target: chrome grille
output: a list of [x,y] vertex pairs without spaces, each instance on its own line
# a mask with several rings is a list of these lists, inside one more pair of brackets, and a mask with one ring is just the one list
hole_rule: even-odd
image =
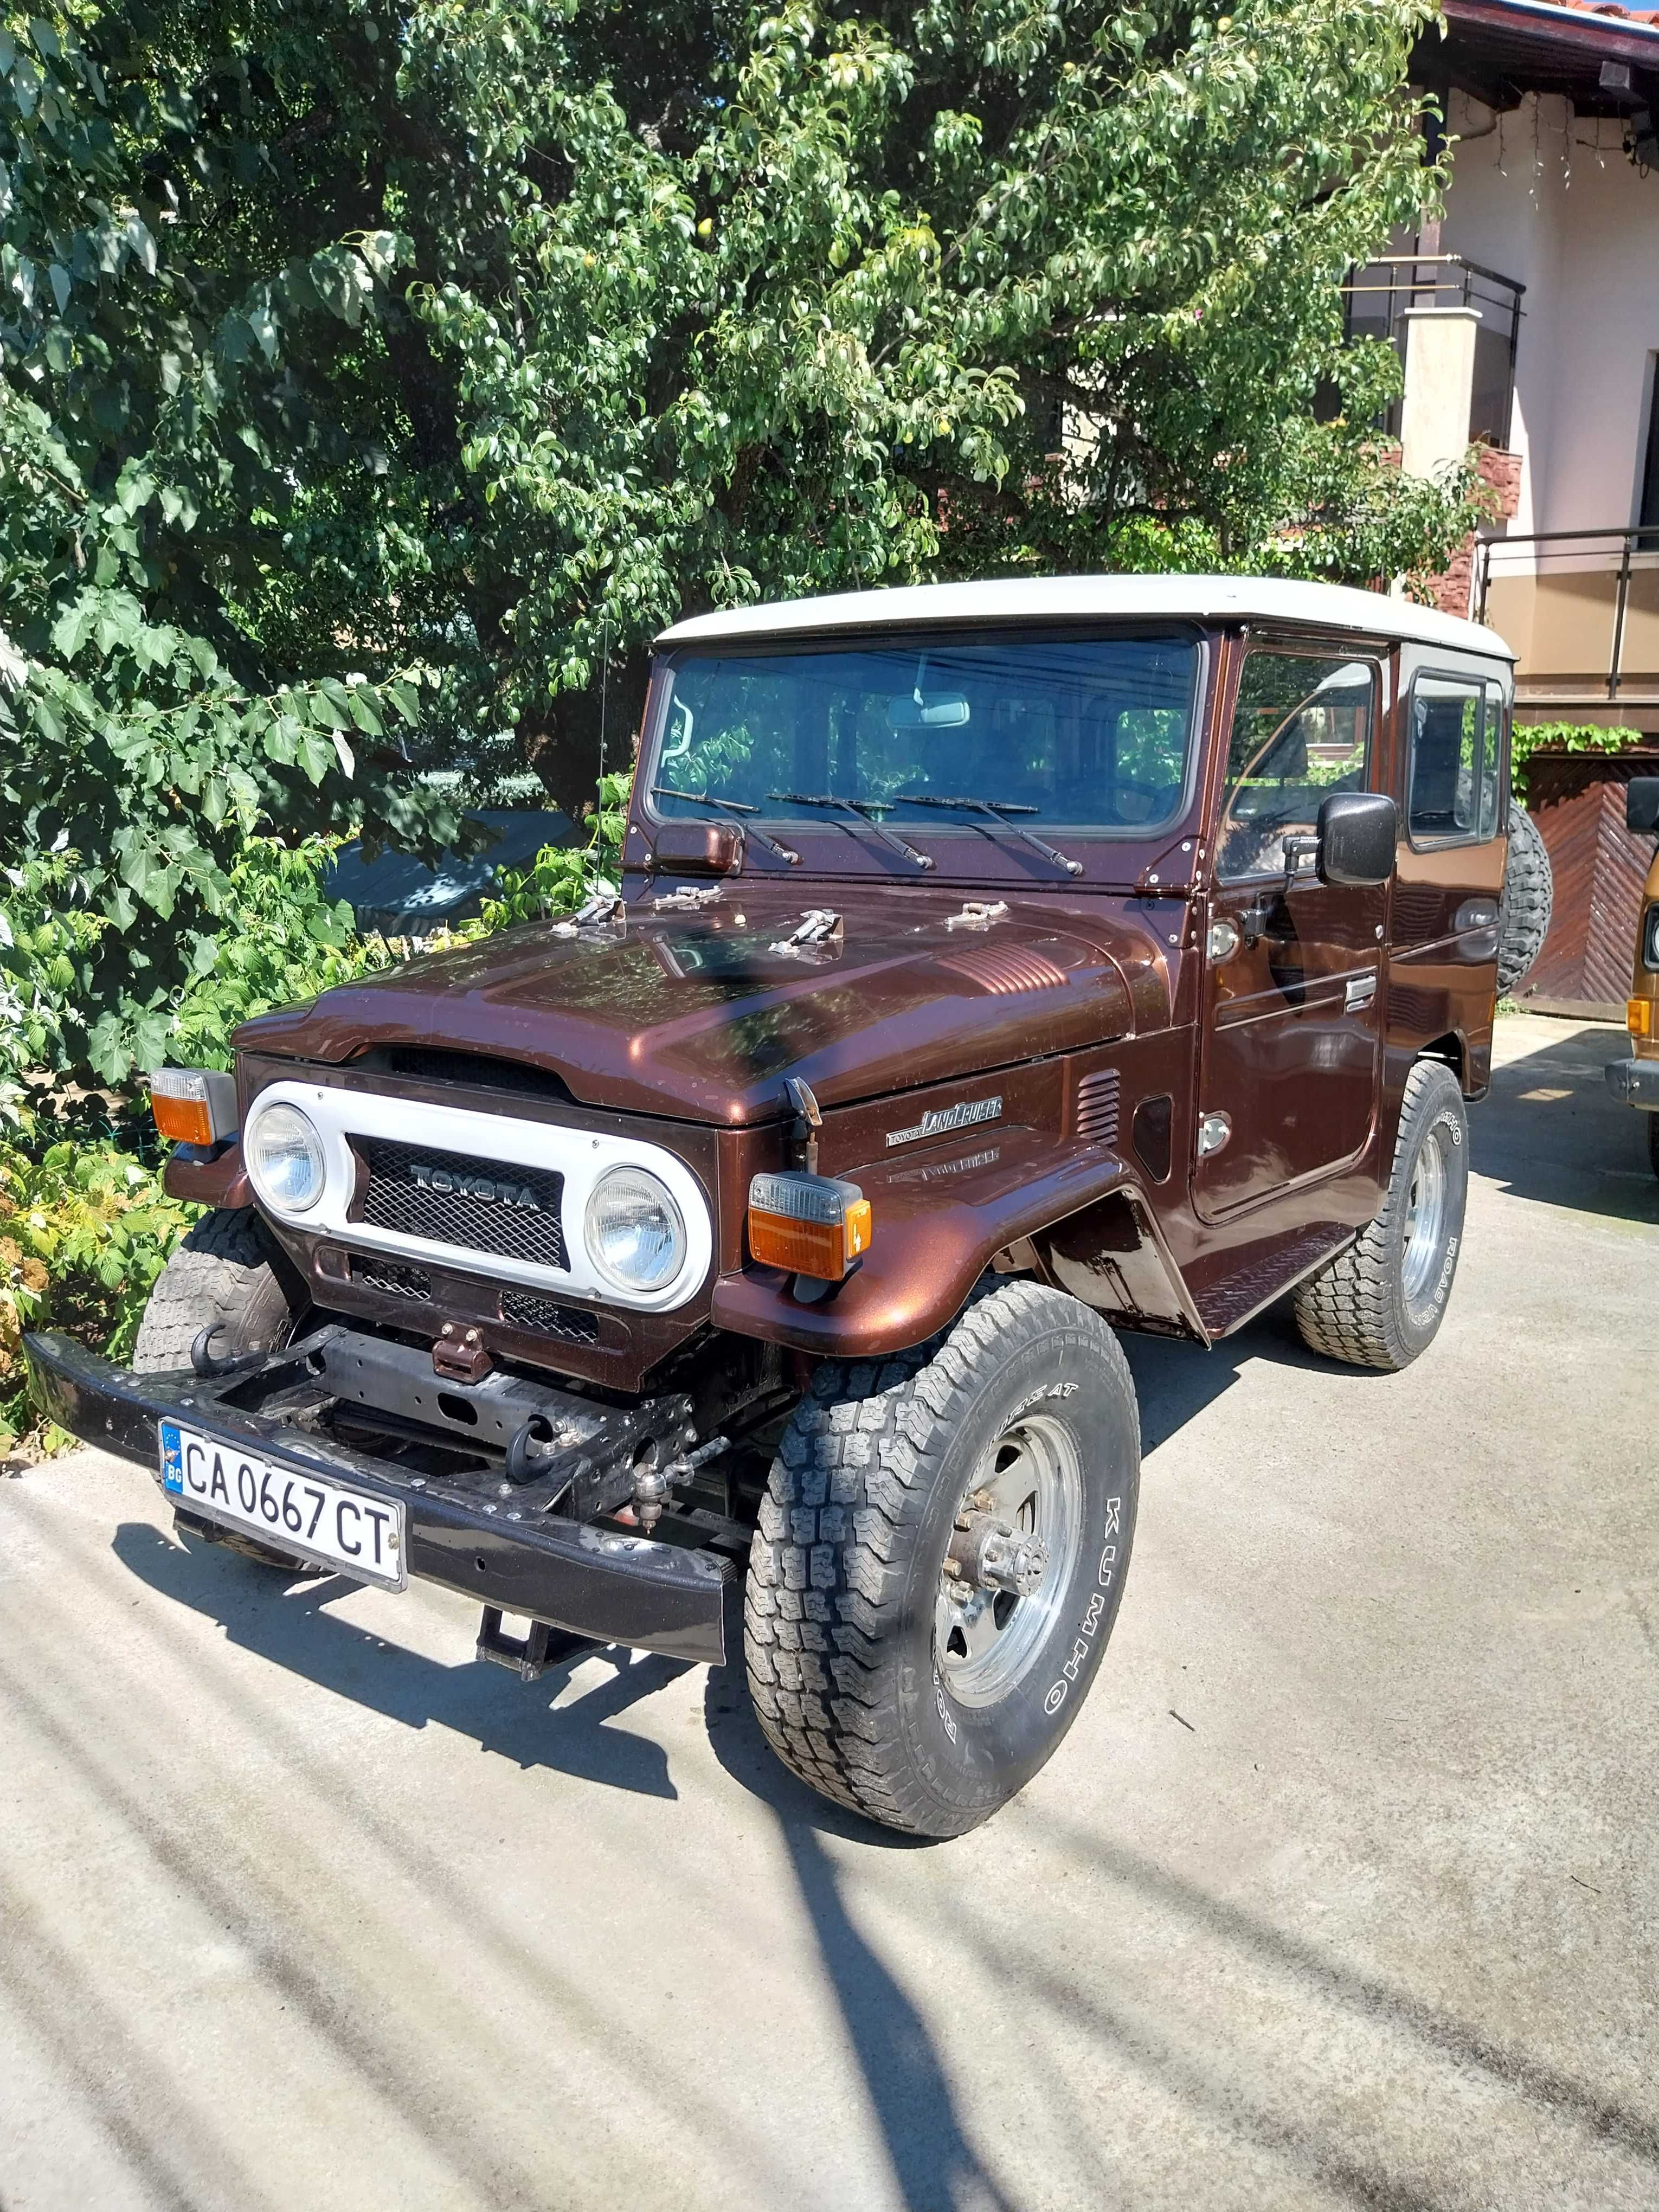
[[380,1292],[416,1301],[429,1301],[432,1295],[431,1278],[423,1269],[377,1258],[354,1257],[351,1266],[351,1279],[354,1283]]
[[501,1317],[506,1323],[571,1342],[596,1345],[600,1332],[597,1314],[563,1305],[532,1292],[503,1291],[501,1301]]
[[[369,1170],[361,1214],[364,1223],[398,1237],[420,1238],[551,1268],[565,1269],[568,1262],[560,1217],[564,1177],[556,1171],[467,1157],[381,1139],[361,1138],[356,1140]],[[533,1208],[480,1196],[463,1188],[440,1189],[417,1176],[417,1169],[423,1176],[509,1182],[534,1199]]]

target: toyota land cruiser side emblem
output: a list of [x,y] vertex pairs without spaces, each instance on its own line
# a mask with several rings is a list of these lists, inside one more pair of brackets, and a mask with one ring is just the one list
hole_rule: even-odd
[[918,1124],[887,1133],[884,1144],[890,1148],[933,1135],[1000,1118],[1003,1102],[1000,1094],[983,1100],[963,1103],[941,1109],[928,1109]]
[[462,1195],[525,1210],[541,1211],[540,1202],[529,1187],[502,1179],[458,1173],[418,1161],[410,1163],[410,1172],[417,1186],[440,1194]]

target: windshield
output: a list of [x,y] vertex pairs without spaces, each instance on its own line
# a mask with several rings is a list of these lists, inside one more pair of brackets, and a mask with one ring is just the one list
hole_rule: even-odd
[[773,823],[838,824],[848,836],[873,838],[884,828],[902,842],[969,831],[995,836],[1005,825],[1030,836],[1042,828],[1128,836],[1159,830],[1180,812],[1188,780],[1200,647],[1188,636],[968,640],[956,635],[919,644],[874,643],[773,653],[690,653],[675,661],[650,780],[653,811],[674,818],[708,817],[710,807]]

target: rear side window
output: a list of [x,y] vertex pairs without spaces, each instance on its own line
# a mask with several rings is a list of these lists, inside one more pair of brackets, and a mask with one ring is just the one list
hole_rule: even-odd
[[1418,846],[1489,840],[1498,833],[1500,793],[1501,696],[1496,687],[1476,680],[1423,675],[1413,685],[1409,719],[1408,823],[1412,842]]
[[1227,787],[1218,847],[1218,873],[1224,880],[1283,870],[1285,836],[1313,832],[1322,802],[1331,792],[1365,788],[1375,707],[1376,675],[1368,663],[1263,651],[1250,653],[1244,663],[1231,734]]

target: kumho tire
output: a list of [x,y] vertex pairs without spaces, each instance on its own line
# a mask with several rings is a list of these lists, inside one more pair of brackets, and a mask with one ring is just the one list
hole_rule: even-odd
[[1443,1062],[1422,1060],[1413,1066],[1405,1090],[1388,1194],[1382,1209],[1353,1243],[1297,1290],[1294,1303],[1299,1332],[1310,1349],[1345,1364],[1395,1372],[1419,1357],[1437,1334],[1450,1295],[1462,1244],[1467,1200],[1468,1146],[1466,1108],[1455,1076]]
[[[751,1697],[764,1734],[787,1765],[819,1792],[900,1832],[940,1838],[972,1829],[1012,1796],[1049,1759],[1081,1708],[1115,1622],[1132,1548],[1139,1476],[1139,1416],[1132,1379],[1115,1336],[1099,1316],[1060,1291],[1020,1281],[980,1297],[942,1337],[885,1360],[823,1365],[783,1435],[753,1539],[745,1595],[745,1646]],[[968,1496],[1000,1480],[1018,1492],[1030,1476],[1035,1498],[1053,1503],[1046,1532],[1036,1508],[1034,1533],[1052,1548],[1048,1569],[1037,1591],[973,1613],[974,1656],[944,1570]]]

